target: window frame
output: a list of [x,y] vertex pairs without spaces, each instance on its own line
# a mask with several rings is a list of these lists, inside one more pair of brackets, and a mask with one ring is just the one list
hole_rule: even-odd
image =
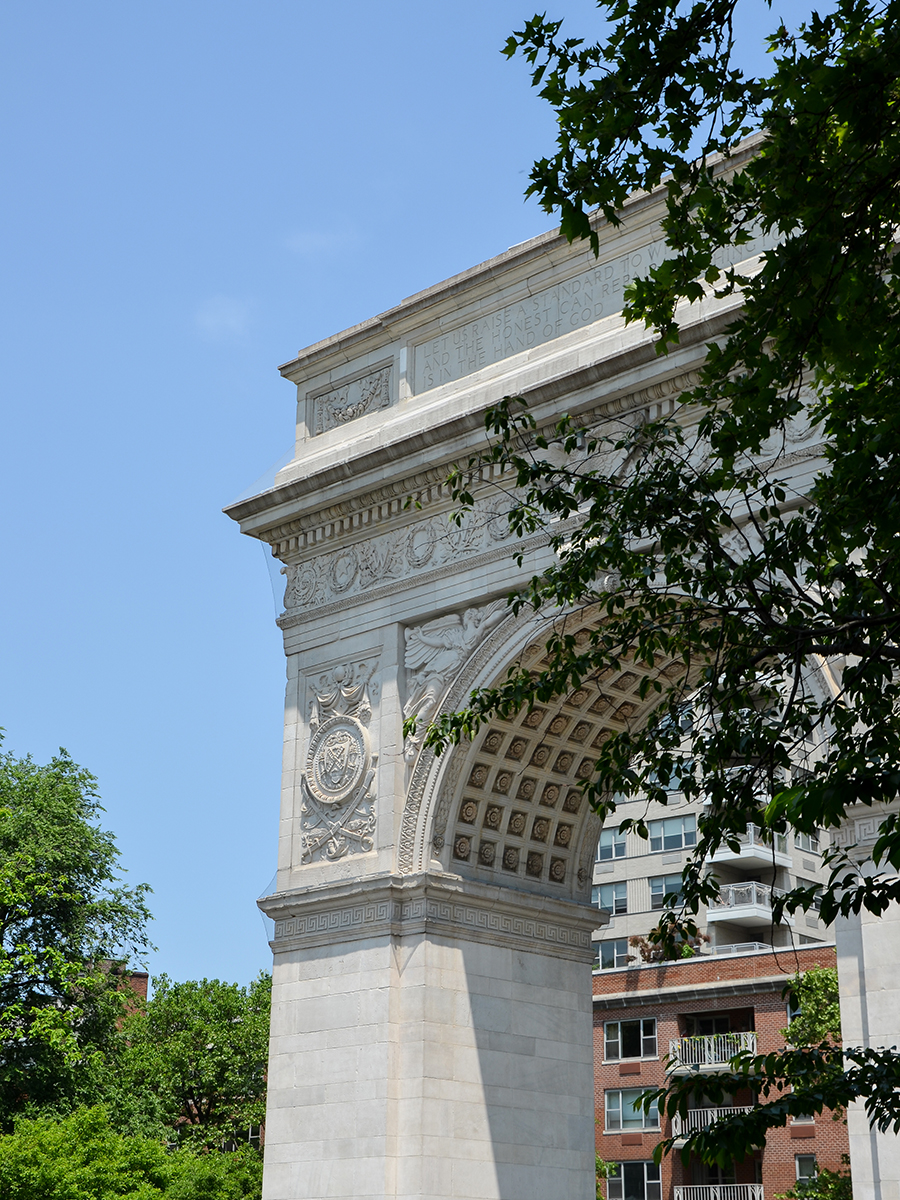
[[[695,847],[697,843],[697,821],[696,814],[690,813],[684,815],[654,819],[648,822],[648,837],[651,853],[673,852]],[[667,844],[667,839],[674,839],[674,834],[666,833],[666,825],[671,825],[679,824],[678,843]],[[692,829],[685,831],[685,825],[689,821],[692,825]],[[691,835],[689,841],[687,834]],[[654,830],[659,830],[657,835]],[[658,845],[653,844],[658,841]]]
[[[663,911],[668,907],[665,903],[666,896],[677,893],[676,906],[682,903],[683,899],[682,889],[683,881],[681,873],[663,875],[649,877],[648,882],[650,890],[650,912]],[[663,890],[661,894],[654,888],[654,884],[663,881]],[[679,880],[677,889],[671,887],[670,883],[675,879]],[[654,903],[658,896],[660,903]]]
[[[620,833],[617,828],[613,827],[601,830],[596,849],[596,862],[605,862],[627,857],[627,839],[626,834]],[[608,840],[608,847],[602,846],[605,836]],[[606,849],[610,850],[608,854],[602,854],[601,850]]]
[[815,833],[809,834],[794,830],[794,848],[804,853],[821,854],[821,831],[817,829]]
[[610,1172],[606,1180],[606,1190],[607,1200],[624,1200],[625,1196],[623,1167],[633,1167],[641,1163],[644,1169],[644,1179],[643,1192],[644,1200],[661,1200],[662,1193],[660,1167],[651,1160],[629,1160],[609,1163]]
[[[658,1060],[659,1056],[658,1022],[655,1016],[604,1022],[604,1062],[628,1062],[650,1060]],[[621,1054],[624,1040],[621,1027],[626,1024],[636,1024],[640,1026],[638,1036],[642,1052],[638,1056]],[[609,1053],[612,1042],[619,1047],[615,1056]],[[644,1046],[652,1040],[653,1052],[648,1052]],[[609,1037],[610,1028],[615,1028],[616,1034],[614,1038]],[[645,1026],[653,1026],[652,1033],[647,1032]]]
[[[618,969],[629,964],[627,960],[630,956],[628,950],[628,938],[622,938],[620,939],[602,939],[594,944],[598,946],[597,961],[599,970],[609,970]],[[625,960],[620,963],[616,962],[609,966],[604,966],[602,961],[603,955],[603,947],[610,945],[614,946],[619,945],[624,946],[624,950]],[[619,956],[619,951],[614,951],[614,957],[616,960]]]
[[[604,1089],[604,1133],[659,1131],[661,1126],[660,1120],[659,1105],[647,1112],[635,1108],[635,1098],[652,1089],[645,1086],[633,1088]],[[624,1098],[627,1094],[633,1098],[627,1102],[632,1116],[627,1124],[624,1115],[626,1104]],[[618,1124],[610,1124],[610,1111],[618,1113]],[[611,1097],[617,1097],[617,1104],[611,1108],[609,1101]]]
[[[610,917],[627,914],[628,910],[627,903],[627,881],[619,881],[593,885],[597,890],[597,909],[610,913]],[[621,896],[613,895],[613,907],[602,904],[602,893],[604,889],[621,889]]]
[[[797,1182],[814,1179],[817,1178],[818,1172],[817,1163],[815,1154],[797,1154],[795,1157],[795,1177]],[[801,1160],[811,1160],[812,1164],[812,1174],[800,1174],[800,1164]]]

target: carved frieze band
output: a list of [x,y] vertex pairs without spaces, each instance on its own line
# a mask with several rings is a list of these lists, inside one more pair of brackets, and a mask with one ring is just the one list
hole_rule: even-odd
[[398,937],[426,931],[519,948],[549,950],[563,957],[583,959],[591,956],[591,935],[597,915],[573,904],[568,912],[531,911],[531,897],[512,894],[498,905],[495,888],[490,896],[467,896],[458,888],[442,888],[439,882],[416,888],[411,896],[392,889],[393,894],[367,899],[349,898],[326,905],[316,904],[308,910],[275,917],[274,948],[278,950],[374,937],[388,933]]
[[478,553],[507,540],[511,534],[504,513],[507,503],[495,500],[478,506],[458,525],[452,523],[446,513],[434,516],[402,529],[380,535],[284,568],[282,572],[286,577],[284,604],[287,616],[299,609],[308,610],[364,593],[379,585],[404,579]]
[[312,423],[315,436],[372,412],[388,407],[391,400],[391,366],[387,365],[312,398],[314,414]]

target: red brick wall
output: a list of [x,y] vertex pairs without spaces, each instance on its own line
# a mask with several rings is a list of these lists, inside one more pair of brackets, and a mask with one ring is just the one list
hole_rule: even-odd
[[[786,1007],[779,988],[716,998],[689,995],[698,984],[782,977],[786,980],[813,965],[836,966],[835,947],[808,946],[791,951],[731,957],[708,956],[679,962],[599,972],[594,977],[594,996],[627,997],[630,1002],[625,1007],[594,1004],[595,1103],[597,1119],[597,1153],[606,1161],[649,1160],[660,1137],[671,1135],[667,1121],[660,1132],[625,1133],[604,1131],[604,1093],[606,1089],[662,1086],[666,1081],[665,1062],[669,1052],[669,1041],[685,1034],[682,1017],[702,1013],[745,1015],[751,1009],[759,1053],[766,1053],[785,1044],[780,1031],[787,1024]],[[846,1124],[824,1113],[811,1124],[772,1131],[762,1152],[758,1151],[766,1200],[788,1190],[795,1182],[795,1154],[815,1154],[819,1166],[837,1170],[848,1147]],[[657,1020],[659,1058],[638,1063],[604,1063],[604,1021],[633,1019],[653,1015]],[[677,1151],[662,1160],[662,1200],[671,1200],[673,1186],[693,1183],[690,1166],[683,1165]],[[684,995],[663,1004],[647,1003],[640,994],[675,989],[684,989]],[[756,1163],[751,1159],[736,1165],[737,1183],[757,1182]],[[749,1096],[736,1098],[735,1103],[749,1102]]]

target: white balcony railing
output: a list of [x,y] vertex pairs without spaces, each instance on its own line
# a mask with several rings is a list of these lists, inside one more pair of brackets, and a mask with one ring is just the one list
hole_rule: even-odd
[[789,851],[787,835],[781,833],[771,834],[763,831],[758,827],[752,824],[748,824],[744,833],[731,834],[730,837],[737,841],[741,846],[752,847],[761,847],[765,849],[771,854],[773,847],[773,835],[774,837],[774,849],[777,854],[788,855]]
[[756,1054],[756,1034],[752,1032],[742,1032],[684,1037],[670,1041],[670,1056],[675,1070],[680,1067],[697,1069],[713,1066],[724,1066],[737,1054],[746,1051]]
[[753,1111],[753,1106],[732,1106],[730,1107],[708,1107],[689,1110],[686,1119],[676,1114],[672,1119],[672,1132],[674,1137],[685,1137],[706,1128],[715,1121],[737,1114],[747,1113]]
[[755,882],[721,885],[719,895],[711,902],[710,909],[722,908],[755,907],[771,909],[773,897],[783,895],[783,891]]
[[710,1185],[674,1186],[674,1200],[764,1200],[763,1184],[719,1184]]
[[713,955],[724,955],[770,952],[774,949],[770,944],[753,941],[736,943],[716,945],[707,949],[706,953]]

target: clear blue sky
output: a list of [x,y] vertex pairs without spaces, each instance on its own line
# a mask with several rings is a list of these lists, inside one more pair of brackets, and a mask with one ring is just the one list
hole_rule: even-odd
[[[130,881],[153,887],[153,969],[180,979],[207,976],[246,981],[271,960],[255,901],[274,873],[284,667],[264,553],[219,511],[290,448],[293,430],[294,390],[274,369],[300,349],[551,226],[552,222],[522,196],[531,160],[552,148],[553,116],[528,88],[526,68],[497,53],[509,32],[534,10],[525,1],[335,0],[163,0],[142,4],[117,0],[7,0],[0,14],[0,86],[3,142],[2,415],[0,442],[4,583],[0,593],[0,720],[9,750],[45,761],[61,745],[99,777],[108,827],[116,833]],[[597,36],[600,21],[592,0],[548,4],[577,32]],[[753,15],[744,37],[756,44]]]

